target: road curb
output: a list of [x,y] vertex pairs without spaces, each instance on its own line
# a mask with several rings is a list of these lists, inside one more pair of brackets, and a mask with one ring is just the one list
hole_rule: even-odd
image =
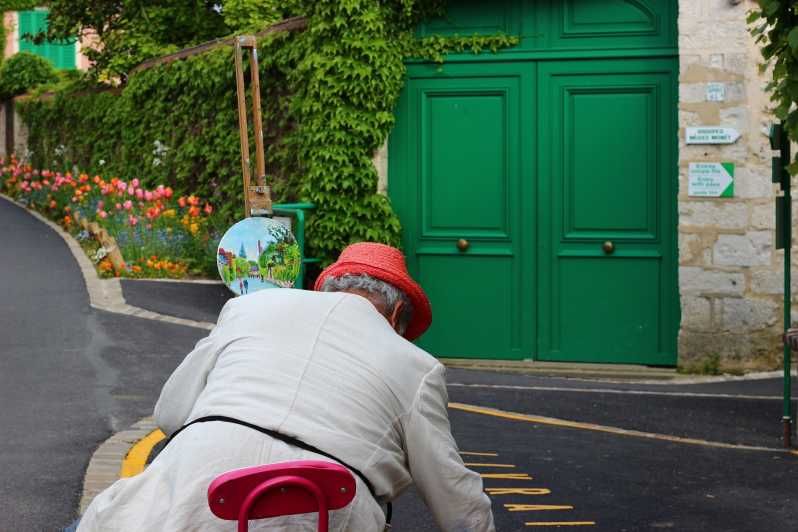
[[79,508],[80,515],[82,515],[95,496],[108,487],[121,477],[122,466],[125,458],[132,447],[138,442],[157,429],[153,417],[146,417],[134,424],[129,428],[113,435],[102,443],[93,454],[90,460],[84,476],[83,487]]
[[128,304],[124,298],[119,278],[101,279],[97,273],[93,264],[86,255],[78,242],[65,230],[39,213],[30,209],[6,195],[0,193],[0,197],[20,208],[52,229],[63,239],[79,266],[90,298],[90,306],[99,310],[153,320],[209,330],[215,327],[213,323],[193,320],[162,314]]

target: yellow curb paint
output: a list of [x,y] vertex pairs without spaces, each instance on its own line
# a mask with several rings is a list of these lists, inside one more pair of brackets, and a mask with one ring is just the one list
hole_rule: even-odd
[[532,477],[525,473],[481,473],[480,476],[481,478],[492,479],[519,480],[532,480]]
[[506,468],[514,468],[517,466],[510,464],[505,464],[487,463],[469,462],[465,462],[464,465],[468,467],[483,467]]
[[485,492],[490,495],[498,496],[499,495],[547,495],[551,493],[551,490],[546,488],[485,488]]
[[165,438],[165,434],[160,429],[156,429],[134,444],[123,459],[120,471],[120,478],[126,478],[134,476],[142,472],[145,468],[147,459],[156,444]]
[[530,504],[504,504],[504,506],[509,512],[530,511],[564,510],[572,510],[575,508],[571,505],[552,505]]
[[459,453],[460,455],[467,456],[476,456],[493,457],[497,457],[499,453],[493,452],[466,452],[464,451]]
[[575,526],[595,526],[597,522],[593,521],[550,521],[548,522],[526,522],[524,526],[531,527],[537,527],[541,526],[548,527]]
[[627,436],[679,443],[737,450],[772,452],[794,454],[798,454],[794,451],[778,448],[773,448],[757,446],[730,444],[699,439],[674,436],[665,434],[653,433],[583,422],[574,421],[505,411],[491,408],[459,403],[448,403],[449,408],[462,411],[518,421],[524,421],[532,423],[600,432],[623,436]]

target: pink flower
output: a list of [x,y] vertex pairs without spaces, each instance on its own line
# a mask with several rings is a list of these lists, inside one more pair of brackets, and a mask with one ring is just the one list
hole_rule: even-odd
[[138,221],[138,219],[136,216],[130,215],[129,216],[128,221],[131,226],[133,226],[137,225]]
[[103,210],[99,210],[97,213],[99,217],[103,219],[107,218],[108,214],[107,212]]
[[122,209],[122,205],[120,203],[116,203],[115,206],[116,210],[120,210]]
[[104,206],[104,200],[103,202],[102,200],[97,203],[97,207],[98,211],[102,210]]
[[133,204],[131,200],[126,200],[123,205],[125,210],[131,210],[133,206]]
[[145,201],[152,201],[154,197],[152,192],[148,191],[144,192]]
[[173,189],[170,187],[166,187],[164,191],[164,195],[167,199],[172,197],[173,195]]
[[135,194],[138,199],[140,199],[144,198],[144,192],[141,188],[137,188],[135,191]]
[[127,194],[132,196],[133,195],[135,194],[135,190],[133,185],[129,185],[127,189]]
[[131,180],[131,186],[135,187],[139,187],[140,183],[140,182],[138,178],[135,178]]
[[124,181],[120,181],[117,183],[117,187],[120,192],[122,192],[126,190],[127,189],[127,185]]

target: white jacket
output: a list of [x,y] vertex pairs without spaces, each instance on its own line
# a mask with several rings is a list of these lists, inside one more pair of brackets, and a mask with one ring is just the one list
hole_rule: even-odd
[[[212,333],[200,341],[166,382],[154,411],[157,422],[168,436],[192,419],[212,415],[228,416],[299,438],[357,468],[370,479],[381,502],[392,500],[414,482],[443,532],[487,532],[495,530],[490,501],[483,491],[480,476],[464,467],[448,423],[444,368],[438,361],[397,334],[369,301],[357,295],[277,289],[261,291],[231,300],[225,306]],[[79,530],[235,530],[235,523],[218,520],[208,511],[205,495],[210,479],[229,469],[285,460],[322,457],[296,449],[254,430],[224,422],[194,424],[175,438],[142,475],[120,481],[98,496],[87,511]],[[365,486],[358,478],[358,495],[348,508],[331,512],[331,530],[362,532],[381,530],[385,518]],[[260,521],[257,530],[315,530],[315,516],[299,516]]]

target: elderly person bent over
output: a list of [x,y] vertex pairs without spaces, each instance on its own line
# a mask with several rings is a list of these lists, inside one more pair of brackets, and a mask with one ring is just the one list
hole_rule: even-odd
[[[235,523],[214,517],[207,506],[206,489],[216,476],[232,469],[291,460],[330,458],[296,447],[237,422],[217,421],[190,423],[206,416],[224,416],[295,438],[360,471],[374,488],[374,495],[357,475],[357,495],[350,505],[330,513],[330,531],[379,532],[386,523],[382,505],[393,499],[414,482],[442,530],[449,532],[483,532],[495,530],[490,504],[479,476],[464,466],[450,431],[443,365],[408,341],[421,335],[432,321],[428,297],[408,275],[400,251],[380,244],[362,243],[349,246],[318,279],[315,292],[296,290],[264,290],[227,302],[211,335],[199,342],[166,382],[155,409],[156,422],[168,436],[185,426],[141,475],[118,481],[91,502],[78,531],[235,530]],[[316,531],[315,513],[253,521],[252,530]]]

